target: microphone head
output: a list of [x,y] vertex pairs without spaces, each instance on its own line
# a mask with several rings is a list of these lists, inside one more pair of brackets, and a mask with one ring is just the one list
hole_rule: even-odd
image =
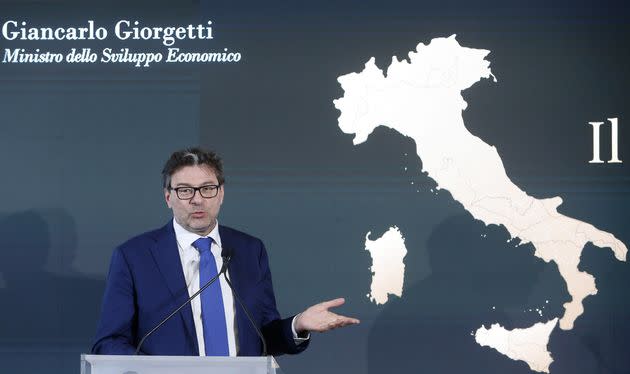
[[221,257],[225,259],[231,259],[233,253],[232,249],[224,246],[223,245],[221,253]]

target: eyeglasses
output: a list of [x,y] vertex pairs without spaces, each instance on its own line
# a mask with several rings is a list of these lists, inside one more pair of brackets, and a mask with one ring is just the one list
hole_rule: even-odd
[[221,185],[205,185],[198,187],[181,187],[175,188],[169,187],[169,190],[175,190],[177,197],[181,200],[189,200],[193,199],[198,190],[200,194],[203,198],[213,198],[217,196],[220,186]]

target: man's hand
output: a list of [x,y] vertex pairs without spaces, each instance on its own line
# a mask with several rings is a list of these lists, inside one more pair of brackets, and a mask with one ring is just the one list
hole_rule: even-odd
[[298,315],[295,322],[295,329],[298,334],[311,331],[320,332],[325,332],[337,328],[360,323],[358,319],[347,317],[330,312],[328,309],[343,305],[346,301],[342,298],[332,300],[323,302],[310,307]]

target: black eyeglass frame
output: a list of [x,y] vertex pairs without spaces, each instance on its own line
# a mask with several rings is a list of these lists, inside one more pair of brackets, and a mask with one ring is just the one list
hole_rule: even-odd
[[[200,196],[207,199],[213,198],[217,196],[219,190],[222,185],[221,184],[217,185],[211,184],[204,185],[197,187],[185,186],[174,188],[170,186],[168,188],[169,191],[175,191],[177,197],[181,200],[191,200],[195,197],[197,192],[199,192]],[[193,193],[191,197],[185,198],[180,197],[180,190],[184,189],[192,189]],[[205,188],[212,188],[213,194],[212,196],[205,196],[201,190]]]

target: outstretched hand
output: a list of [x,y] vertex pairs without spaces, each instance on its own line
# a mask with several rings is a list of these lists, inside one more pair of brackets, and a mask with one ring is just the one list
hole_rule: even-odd
[[361,323],[358,319],[342,316],[329,311],[329,309],[343,305],[346,301],[342,298],[327,301],[311,306],[297,316],[295,323],[295,328],[298,333],[315,331],[313,332],[323,332],[346,326]]

